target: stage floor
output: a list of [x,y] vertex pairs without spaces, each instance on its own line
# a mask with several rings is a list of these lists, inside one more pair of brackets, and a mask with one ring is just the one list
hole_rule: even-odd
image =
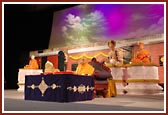
[[108,113],[121,113],[126,112],[141,113],[148,111],[152,113],[156,111],[160,113],[165,113],[166,104],[163,93],[152,95],[127,95],[129,94],[123,95],[119,95],[115,97],[107,98],[96,98],[90,101],[70,102],[66,103],[52,102],[36,101],[24,100],[24,94],[23,92],[19,92],[16,90],[4,90],[4,96],[3,94],[4,99],[4,101],[2,97],[3,104],[2,102],[2,112],[7,113],[27,113],[36,111],[38,113],[48,113],[53,112],[51,113],[63,112],[67,113],[74,112],[81,113],[79,112],[85,113],[85,111],[93,111],[93,113],[99,112]]

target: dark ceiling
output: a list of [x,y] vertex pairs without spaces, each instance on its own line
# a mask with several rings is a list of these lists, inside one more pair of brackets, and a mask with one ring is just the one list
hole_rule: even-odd
[[53,16],[53,12],[54,12],[68,8],[78,5],[76,4],[4,4],[4,78],[6,82],[8,89],[15,89],[19,86],[17,86],[18,78],[18,69],[24,67],[24,65],[28,64],[29,57],[29,53],[30,51],[47,49],[50,37],[52,25]]
[[71,7],[78,5],[79,4],[5,4],[5,10],[7,10],[7,12],[52,12],[61,10]]
[[[4,16],[5,24],[4,22],[5,32],[5,38],[6,42],[7,40],[11,43],[16,42],[17,45],[20,42],[27,43],[25,44],[20,44],[16,46],[20,49],[27,50],[39,50],[43,49],[48,48],[48,44],[50,36],[52,23],[53,16],[53,12],[54,12],[68,8],[78,5],[76,4],[5,4],[4,7]],[[40,40],[40,45],[39,43]],[[30,45],[31,43],[31,47]]]

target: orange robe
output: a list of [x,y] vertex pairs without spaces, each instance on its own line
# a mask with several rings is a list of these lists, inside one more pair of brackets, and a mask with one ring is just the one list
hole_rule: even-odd
[[92,75],[94,71],[94,69],[90,64],[86,63],[82,64],[79,64],[76,70],[76,74],[83,75]]
[[38,69],[39,67],[38,68],[38,63],[36,59],[31,59],[29,62],[28,68],[31,69]]
[[138,52],[136,57],[131,59],[131,62],[134,63],[142,63],[140,62],[145,63],[150,63],[149,55],[149,51],[144,49],[143,49],[139,52]]

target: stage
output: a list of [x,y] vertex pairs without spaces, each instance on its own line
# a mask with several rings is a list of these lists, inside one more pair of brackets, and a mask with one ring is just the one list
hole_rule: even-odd
[[149,111],[151,113],[155,111],[160,113],[164,113],[165,112],[164,93],[157,94],[153,95],[131,95],[127,94],[125,95],[121,95],[121,94],[115,97],[107,98],[95,98],[92,100],[88,101],[68,102],[61,103],[59,102],[54,102],[38,101],[24,100],[24,93],[16,90],[4,90],[4,106],[2,106],[2,110],[4,110],[4,113],[27,113],[36,111],[40,113],[48,113],[53,112],[51,113],[63,112],[67,113],[74,112],[74,111],[80,113],[80,111],[84,111],[81,113],[85,113],[85,111],[92,111],[96,113],[98,110],[99,114],[100,112],[115,113],[135,112],[141,113]]

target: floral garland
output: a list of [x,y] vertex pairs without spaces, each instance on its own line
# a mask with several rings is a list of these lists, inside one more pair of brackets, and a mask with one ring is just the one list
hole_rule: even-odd
[[83,57],[87,57],[85,58],[92,59],[94,57],[96,58],[97,57],[101,55],[105,57],[108,57],[108,55],[104,54],[106,53],[100,52],[94,56],[88,56],[86,53],[81,54],[83,55],[77,56],[71,56],[70,54],[69,58],[76,60],[78,60],[82,58]]

